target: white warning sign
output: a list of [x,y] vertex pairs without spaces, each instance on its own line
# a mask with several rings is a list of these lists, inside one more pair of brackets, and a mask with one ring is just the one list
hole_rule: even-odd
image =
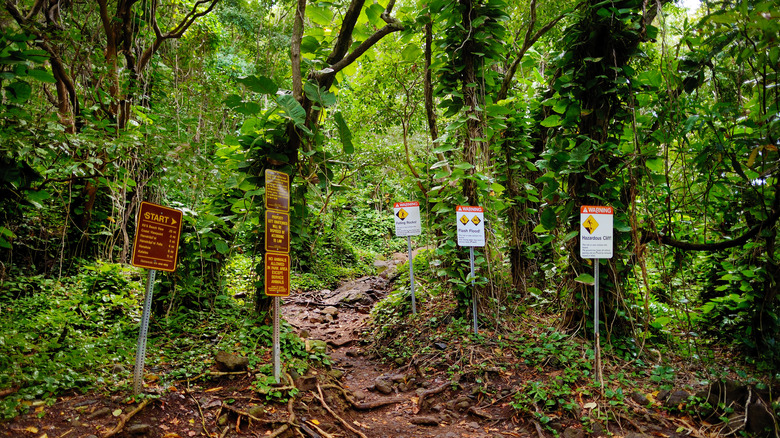
[[484,215],[484,211],[482,207],[476,206],[456,206],[456,220],[458,240],[458,245],[469,247],[485,247]]
[[613,257],[613,208],[608,206],[581,206],[580,252],[580,257],[588,259],[608,259]]
[[421,226],[419,202],[415,201],[413,202],[403,202],[394,204],[394,215],[396,236],[401,237],[421,235]]

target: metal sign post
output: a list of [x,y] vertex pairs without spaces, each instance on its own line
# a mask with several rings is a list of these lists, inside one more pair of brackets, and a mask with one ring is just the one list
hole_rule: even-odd
[[413,256],[411,242],[411,236],[417,235],[421,235],[421,226],[419,206],[419,201],[394,203],[394,215],[396,235],[400,237],[406,236],[408,245],[408,257],[410,277],[410,283],[412,306],[412,313],[416,316],[416,302],[415,287],[413,269]]
[[604,258],[608,259],[613,257],[613,219],[614,211],[612,207],[604,206],[581,206],[580,253],[581,258],[593,258],[594,268],[594,343],[595,371],[596,377],[602,388],[604,385],[602,371],[599,326],[600,317],[599,296],[599,269],[600,259]]
[[478,329],[477,306],[477,296],[475,288],[475,283],[474,276],[475,278],[474,257],[474,247],[470,247],[470,273],[472,289],[472,303],[473,323],[473,327],[475,335],[478,334]]
[[289,296],[290,286],[290,262],[289,251],[290,243],[289,228],[290,222],[288,213],[290,201],[289,176],[282,172],[266,169],[265,174],[265,205],[266,209],[265,222],[265,247],[266,251],[264,263],[265,267],[265,295],[273,297],[273,349],[272,354],[274,379],[276,383],[280,383],[281,372],[280,353],[280,297]]
[[594,265],[594,329],[595,353],[595,361],[596,377],[603,388],[603,378],[602,374],[600,342],[599,323],[600,320],[599,315],[600,311],[599,304],[599,267],[600,259],[597,258],[593,259]]
[[142,392],[143,384],[143,373],[146,349],[148,326],[150,316],[154,282],[156,274],[156,270],[150,269],[148,273],[142,317],[137,346],[134,369],[133,394],[138,395]]
[[413,255],[411,243],[411,236],[407,236],[408,250],[409,269],[410,275],[410,284],[411,294],[412,314],[416,315],[416,305],[415,288],[413,268]]
[[484,218],[484,211],[482,207],[476,206],[456,206],[456,222],[458,242],[458,246],[468,246],[470,249],[470,274],[472,289],[472,302],[473,326],[475,335],[478,334],[478,329],[477,294],[475,286],[474,247],[476,246],[485,247]]
[[281,367],[280,360],[280,298],[277,296],[273,298],[273,371],[276,384],[280,382]]
[[133,390],[134,395],[139,395],[143,389],[143,376],[148,330],[156,271],[161,270],[169,272],[174,272],[176,268],[182,219],[183,215],[182,211],[142,201],[139,211],[136,232],[131,260],[132,265],[149,269],[146,287],[142,317],[138,340],[135,360]]

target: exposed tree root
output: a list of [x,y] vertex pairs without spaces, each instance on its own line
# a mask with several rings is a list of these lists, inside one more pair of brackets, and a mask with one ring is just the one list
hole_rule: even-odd
[[451,386],[451,382],[446,382],[438,386],[424,391],[420,395],[418,401],[418,408],[422,408],[425,398],[432,395],[438,394],[444,391]]
[[374,409],[388,405],[402,402],[407,400],[406,398],[400,397],[387,398],[370,402],[358,402],[354,401],[348,391],[344,388],[338,385],[332,384],[320,386],[321,388],[330,389],[336,389],[340,391],[345,398],[355,410],[365,411]]
[[132,411],[125,415],[121,416],[117,426],[103,435],[103,438],[108,438],[113,436],[122,431],[122,430],[128,421],[150,403],[151,403],[152,399],[151,398],[147,398],[137,407]]
[[347,429],[358,435],[362,438],[369,438],[360,431],[354,428],[345,420],[336,414],[330,407],[326,402],[322,393],[321,387],[317,384],[317,388],[319,395],[315,394],[313,395],[331,415],[337,420]]

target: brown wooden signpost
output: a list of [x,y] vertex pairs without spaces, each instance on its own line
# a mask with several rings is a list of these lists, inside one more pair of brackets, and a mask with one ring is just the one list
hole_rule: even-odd
[[290,222],[288,213],[290,202],[289,175],[268,169],[265,172],[265,205],[266,209],[265,222],[265,247],[266,251],[264,263],[265,267],[265,295],[273,297],[273,364],[274,376],[276,383],[280,383],[280,339],[279,335],[280,317],[280,297],[289,296],[290,286],[290,262],[289,251],[290,243],[289,228]]
[[132,265],[148,269],[148,276],[134,369],[134,395],[140,394],[143,386],[143,376],[148,326],[151,310],[151,306],[155,276],[157,270],[172,272],[176,269],[179,242],[183,215],[182,211],[147,202],[142,202],[139,211],[131,261]]

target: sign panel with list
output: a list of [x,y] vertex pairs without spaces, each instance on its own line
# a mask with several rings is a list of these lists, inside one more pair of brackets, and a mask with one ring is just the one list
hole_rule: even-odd
[[283,211],[288,211],[290,199],[289,186],[289,176],[285,173],[267,169],[265,171],[265,205],[267,209],[271,209]]
[[182,218],[183,214],[178,210],[147,202],[142,202],[139,212],[138,220],[131,261],[132,265],[143,268],[173,272],[176,268]]

